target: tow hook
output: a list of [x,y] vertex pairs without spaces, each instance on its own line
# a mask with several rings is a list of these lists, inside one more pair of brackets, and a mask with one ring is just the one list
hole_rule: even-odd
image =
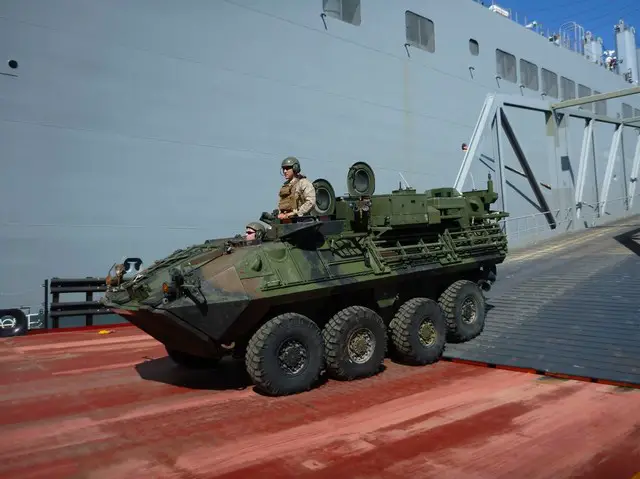
[[492,285],[490,281],[486,280],[480,280],[478,283],[479,287],[485,292],[489,292],[491,289]]

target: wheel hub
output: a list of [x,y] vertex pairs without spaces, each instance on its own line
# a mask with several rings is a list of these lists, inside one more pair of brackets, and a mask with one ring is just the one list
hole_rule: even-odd
[[280,367],[283,370],[287,373],[293,375],[297,374],[304,368],[307,358],[307,353],[306,349],[302,343],[296,340],[286,340],[279,349],[278,356]]
[[376,342],[375,337],[369,329],[361,328],[352,332],[349,337],[347,343],[348,353],[352,361],[359,364],[366,363],[372,356],[375,349]]
[[461,318],[464,323],[469,324],[475,322],[477,315],[477,311],[476,302],[471,297],[467,297],[463,302],[461,309]]
[[419,330],[419,338],[421,342],[424,346],[430,346],[434,345],[436,341],[437,333],[431,321],[425,319],[421,324]]

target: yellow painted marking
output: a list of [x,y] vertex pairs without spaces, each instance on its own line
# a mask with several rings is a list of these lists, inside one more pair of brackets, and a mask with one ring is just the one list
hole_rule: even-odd
[[[625,247],[614,247],[612,248],[607,248],[597,252],[592,252],[588,255],[592,257],[597,257],[613,255],[632,256],[635,254]],[[579,251],[563,253],[558,256],[557,255],[558,259],[569,259],[580,258],[585,256],[584,252],[580,250]]]
[[505,261],[505,263],[510,262],[521,261],[527,259],[533,259],[541,257],[557,251],[565,249],[569,247],[579,245],[598,238],[604,236],[611,234],[611,229],[607,229],[604,231],[600,231],[592,233],[581,235],[573,239],[554,245],[546,247],[536,251],[534,251],[520,255],[516,255]]

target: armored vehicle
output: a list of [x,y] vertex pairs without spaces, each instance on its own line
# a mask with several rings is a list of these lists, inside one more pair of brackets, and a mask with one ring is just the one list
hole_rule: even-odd
[[439,360],[447,341],[467,341],[480,334],[484,326],[484,294],[496,279],[496,267],[507,255],[507,240],[498,221],[509,214],[489,210],[497,198],[490,175],[486,189],[461,193],[452,188],[431,189],[421,193],[403,185],[389,194],[375,194],[375,174],[369,165],[359,161],[350,168],[347,175],[348,194],[338,197],[329,181],[316,179],[316,208],[313,216],[282,220],[267,212],[251,225],[258,235],[250,240],[242,236],[216,239],[176,251],[126,281],[122,277],[122,266],[107,278],[108,290],[101,302],[165,345],[168,355],[178,364],[189,368],[214,366],[225,354],[244,359],[247,371],[258,389],[273,395],[293,394],[312,388],[324,369],[331,378],[350,380],[378,374],[388,348],[405,360],[422,366]]

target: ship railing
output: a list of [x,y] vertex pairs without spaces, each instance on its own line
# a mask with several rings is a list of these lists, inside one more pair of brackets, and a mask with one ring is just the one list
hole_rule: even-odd
[[[59,278],[55,277],[45,281],[45,316],[44,327],[48,329],[50,320],[52,329],[57,329],[61,327],[61,320],[65,322],[74,322],[73,326],[94,326],[95,316],[114,315],[104,324],[113,324],[126,321],[120,321],[109,308],[104,307],[94,295],[106,292],[106,278],[91,277],[81,278]],[[78,294],[84,294],[84,301],[80,300],[62,301],[60,295]],[[51,305],[47,308],[48,295],[51,295]],[[78,325],[78,317],[83,321]]]
[[[492,1],[488,4],[479,0],[473,0],[474,2],[482,4],[489,9],[492,6],[499,7],[501,11],[495,11],[494,13],[514,22],[528,30],[547,39],[551,43],[556,46],[573,52],[585,58],[590,62],[602,67],[606,68],[605,63],[601,57],[594,61],[590,51],[584,46],[588,36],[583,26],[572,21],[564,23],[556,29],[552,30],[546,27],[534,19],[532,20],[525,15],[522,15],[510,8],[501,7],[498,3]],[[552,38],[557,35],[557,39]]]
[[[72,328],[125,324],[129,323],[102,305],[96,295],[106,291],[106,278],[93,277],[79,278],[63,278],[56,277],[49,279],[45,279],[42,285],[44,299],[37,313],[31,313],[31,306],[22,306],[0,310],[0,316],[2,316],[1,328],[12,328],[25,320],[27,330],[52,330]],[[60,298],[69,299],[69,295],[77,295],[81,297],[65,301]]]
[[[532,32],[549,39],[554,33],[542,24],[537,22],[535,19],[530,21],[527,16],[518,14],[520,13],[512,9],[503,7],[492,0],[489,5],[481,0],[472,0],[479,3],[490,9],[492,7],[497,8],[494,13],[512,21]],[[563,45],[566,48],[573,49],[569,46]],[[562,44],[562,42],[558,43]]]
[[[511,217],[501,220],[504,230],[505,226],[510,246],[527,246],[557,236],[559,232],[572,232],[579,229],[578,223],[584,226],[584,230],[596,226],[601,222],[608,222],[609,212],[602,214],[602,207],[606,205],[608,211],[616,210],[622,212],[621,217],[626,217],[636,214],[628,209],[632,199],[639,199],[640,193],[633,196],[626,196],[593,203],[583,203],[581,207],[573,206],[562,209],[557,209],[516,217]],[[551,229],[548,220],[548,213],[552,214],[555,219],[555,228]],[[576,215],[580,210],[580,216]]]

